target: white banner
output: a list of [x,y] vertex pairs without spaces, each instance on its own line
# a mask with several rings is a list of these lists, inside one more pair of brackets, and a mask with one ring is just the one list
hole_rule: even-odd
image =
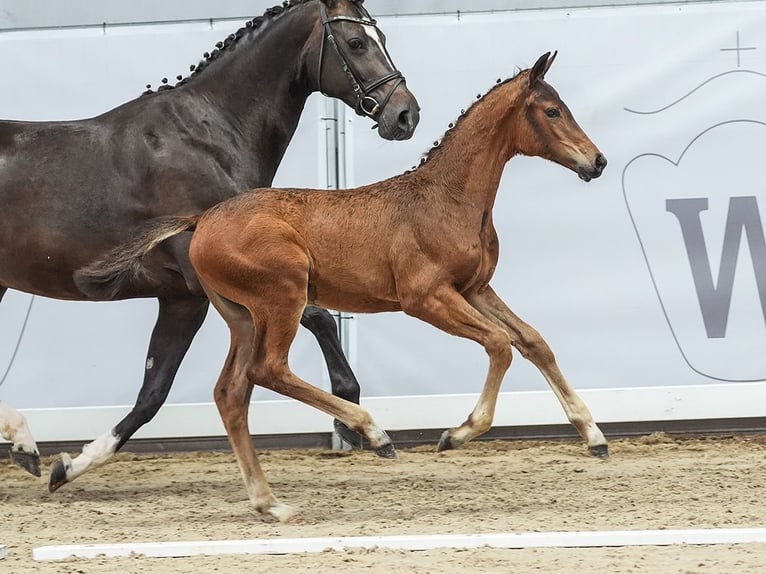
[[[354,184],[368,183],[410,168],[467,105],[496,81],[532,64],[541,53],[558,48],[559,54],[547,77],[610,162],[603,177],[586,185],[563,168],[537,159],[517,158],[507,165],[493,216],[500,235],[500,263],[493,285],[515,312],[541,331],[551,345],[565,374],[576,389],[663,386],[766,381],[766,246],[762,222],[766,197],[761,157],[766,146],[766,7],[764,3],[732,2],[717,5],[629,7],[412,18],[386,22],[393,53],[423,105],[422,122],[413,142],[394,145],[374,140],[361,124],[354,132]],[[393,315],[356,317],[356,363],[368,395],[477,392],[483,383],[488,360],[477,344],[451,338],[411,318]],[[506,391],[546,389],[545,382],[532,366],[517,355],[504,385]],[[399,50],[408,40],[417,43],[418,50]]]
[[[603,177],[586,185],[565,169],[538,159],[516,158],[509,164],[501,184],[494,218],[500,234],[501,255],[494,286],[513,310],[539,330],[552,346],[564,373],[585,398],[598,396],[593,412],[600,421],[759,416],[746,397],[763,395],[766,375],[766,247],[763,225],[766,188],[761,164],[766,139],[766,3],[728,3],[483,13],[380,18],[392,55],[422,105],[422,121],[413,141],[386,143],[371,132],[368,121],[354,119],[348,131],[347,182],[357,185],[389,177],[412,167],[462,110],[496,81],[532,64],[543,51],[560,50],[547,78],[610,162]],[[0,35],[7,68],[0,106],[8,118],[58,118],[91,116],[135,95],[147,83],[183,70],[229,30],[203,30],[195,25],[126,28],[107,36],[92,30]],[[132,404],[139,387],[145,349],[154,316],[154,302],[94,304],[36,300],[0,397],[26,409]],[[429,396],[432,400],[400,401],[385,414],[388,428],[413,428],[446,422],[435,414],[453,413],[457,393],[467,415],[487,373],[486,355],[475,343],[455,339],[401,314],[355,317],[351,322],[351,356],[371,409],[383,397]],[[218,317],[210,317],[179,374],[170,399],[175,413],[190,403],[207,403],[229,339]],[[539,397],[552,397],[541,375],[517,354],[503,389],[512,394],[500,402],[497,422],[549,423],[550,411],[535,411]],[[323,106],[309,106],[276,183],[314,186],[323,178],[318,128]],[[10,292],[0,307],[0,377],[14,352],[27,312],[29,296]],[[309,336],[302,334],[294,353],[294,365],[309,381],[326,386],[322,360]],[[275,417],[266,432],[291,432],[293,417]],[[329,421],[321,418],[300,430],[329,430]]]

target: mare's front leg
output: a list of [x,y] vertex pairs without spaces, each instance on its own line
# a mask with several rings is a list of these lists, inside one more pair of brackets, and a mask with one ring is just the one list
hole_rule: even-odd
[[4,402],[0,400],[0,436],[11,443],[10,458],[14,463],[35,476],[40,476],[39,457],[39,451],[29,429],[25,418],[17,411]]
[[512,361],[511,339],[506,330],[487,318],[467,302],[465,298],[450,285],[440,285],[429,295],[414,294],[402,299],[402,309],[408,314],[425,321],[448,333],[476,341],[484,347],[489,357],[489,370],[478,402],[466,421],[459,426],[448,430],[442,434],[438,447],[439,451],[455,448],[490,430],[494,415],[497,397],[504,376]]
[[[360,400],[360,386],[343,352],[338,335],[337,326],[333,317],[327,310],[309,306],[304,309],[301,319],[301,325],[308,329],[316,338],[324,357],[327,366],[331,384],[332,394],[347,401],[358,404]],[[342,421],[335,419],[334,424],[335,431],[341,438],[352,446],[360,448],[362,444],[361,435],[349,429]]]
[[73,459],[63,452],[52,468],[49,481],[49,491],[53,492],[63,485],[90,470],[107,462],[139,428],[151,420],[165,402],[180,364],[196,334],[204,321],[209,305],[207,299],[199,297],[189,297],[181,299],[160,299],[158,318],[152,333],[145,365],[144,379],[135,404],[131,412],[111,430],[83,447],[82,453]]
[[507,329],[511,337],[513,346],[517,348],[522,355],[533,363],[543,374],[562,406],[568,419],[586,442],[591,453],[601,458],[608,458],[608,448],[606,439],[596,424],[588,408],[567,381],[561,371],[549,346],[537,331],[514,314],[491,288],[487,287],[483,292],[472,294],[468,299],[479,311]]

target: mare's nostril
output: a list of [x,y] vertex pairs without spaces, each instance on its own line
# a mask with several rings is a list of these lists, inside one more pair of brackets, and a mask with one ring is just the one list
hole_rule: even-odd
[[402,129],[407,130],[411,127],[410,118],[410,114],[409,110],[404,110],[399,114],[398,119],[398,126]]

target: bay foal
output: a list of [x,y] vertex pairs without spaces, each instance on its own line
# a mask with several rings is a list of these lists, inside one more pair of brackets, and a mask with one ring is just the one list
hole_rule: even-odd
[[[529,69],[493,88],[466,112],[416,170],[367,186],[338,192],[260,189],[223,202],[197,217],[159,221],[135,244],[144,247],[115,257],[127,260],[140,257],[156,242],[197,225],[190,246],[190,258],[205,292],[231,328],[231,347],[215,389],[215,398],[252,502],[259,511],[288,521],[295,511],[275,498],[259,465],[248,427],[248,409],[253,385],[263,386],[318,408],[366,436],[379,455],[391,458],[397,456],[388,436],[363,408],[316,388],[297,377],[288,367],[288,352],[307,304],[357,313],[403,311],[452,334],[478,341],[489,355],[489,371],[479,401],[464,423],[443,433],[438,450],[456,448],[491,428],[497,396],[515,347],[541,370],[572,422],[595,455],[607,457],[607,443],[587,408],[568,384],[543,338],[510,310],[489,285],[498,259],[498,239],[491,214],[504,165],[516,154],[539,156],[574,170],[585,182],[600,175],[607,161],[574,120],[571,113],[544,77],[554,58],[547,52]],[[98,262],[87,273],[98,275]]]

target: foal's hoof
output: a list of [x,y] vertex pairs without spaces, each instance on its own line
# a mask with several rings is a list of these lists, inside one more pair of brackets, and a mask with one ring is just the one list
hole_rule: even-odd
[[67,466],[63,460],[59,459],[52,466],[49,479],[48,489],[51,494],[68,482],[67,475]]
[[361,449],[363,445],[362,440],[362,435],[349,429],[344,423],[337,419],[334,419],[334,429],[337,435],[345,442],[355,449]]
[[10,453],[10,457],[13,463],[35,476],[40,477],[41,475],[39,461],[39,454],[33,453],[29,453],[22,451],[12,451]]
[[266,513],[272,516],[283,523],[293,523],[299,521],[298,513],[296,509],[284,503],[277,503],[266,510]]
[[609,459],[608,444],[604,444],[602,445],[597,445],[589,447],[589,451],[592,455],[597,457],[603,460]]
[[375,449],[377,456],[388,459],[397,459],[398,457],[397,453],[393,444],[389,443]]
[[458,441],[451,435],[449,430],[447,430],[442,433],[437,448],[437,452],[459,448],[463,443]]

